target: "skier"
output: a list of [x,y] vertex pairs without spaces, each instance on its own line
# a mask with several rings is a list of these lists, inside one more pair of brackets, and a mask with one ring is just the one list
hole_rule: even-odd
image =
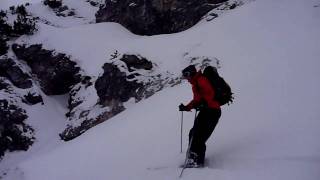
[[204,163],[206,148],[206,142],[211,135],[215,128],[221,115],[221,110],[219,102],[215,100],[215,92],[211,84],[207,78],[202,75],[201,71],[197,71],[194,65],[191,65],[182,70],[182,74],[183,78],[187,79],[192,86],[193,95],[193,99],[186,105],[181,103],[179,106],[179,111],[191,111],[191,109],[196,109],[200,111],[195,119],[194,124],[189,133],[189,154],[187,154],[187,158],[185,168],[192,168],[203,167]]

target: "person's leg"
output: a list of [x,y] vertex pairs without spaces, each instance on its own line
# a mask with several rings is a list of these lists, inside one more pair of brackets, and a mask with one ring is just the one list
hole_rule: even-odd
[[188,157],[188,158],[192,160],[189,162],[194,162],[194,164],[197,164],[199,160],[199,156],[201,151],[203,151],[200,149],[203,149],[203,144],[201,143],[202,139],[201,141],[203,135],[202,134],[202,127],[203,119],[205,116],[205,112],[202,110],[201,110],[195,120],[192,128],[189,133],[189,143],[191,143],[190,146],[190,151]]
[[195,153],[196,155],[197,163],[201,164],[205,164],[204,163],[206,148],[206,142],[209,138],[213,132],[216,126],[221,115],[221,110],[203,109],[199,114],[197,118],[194,126],[191,132],[193,136],[193,139],[191,145],[191,152]]
[[194,125],[193,126],[190,130],[189,133],[189,144],[190,148],[187,155],[188,160],[187,163],[187,167],[195,167],[198,157],[197,152],[197,148],[198,134],[197,136],[199,129],[199,117],[201,117],[202,112],[200,111],[194,121]]

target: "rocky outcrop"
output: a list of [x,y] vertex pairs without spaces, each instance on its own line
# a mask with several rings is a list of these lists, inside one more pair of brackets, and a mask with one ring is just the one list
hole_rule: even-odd
[[95,110],[101,108],[96,106],[98,101],[95,95],[96,91],[94,88],[94,86],[92,78],[88,76],[81,76],[81,81],[72,88],[69,94],[68,108],[69,112],[65,114],[68,120],[68,124],[66,128],[60,135],[61,139],[66,141],[71,140],[77,137],[92,127],[99,123],[95,119],[99,114]]
[[[19,37],[19,36],[27,34],[28,35],[32,35],[36,30],[37,32],[36,22],[36,18],[32,17],[27,11],[24,5],[19,5],[21,6],[14,7],[14,6],[10,7],[10,11],[0,11],[0,32],[1,36],[10,37]],[[10,23],[8,22],[8,18],[10,15]]]
[[24,122],[28,117],[26,112],[22,107],[22,103],[31,105],[43,102],[40,93],[33,86],[33,81],[30,75],[24,71],[23,67],[15,61],[14,56],[8,55],[9,46],[7,41],[12,41],[13,39],[26,34],[31,35],[36,31],[35,18],[31,17],[27,12],[25,6],[21,5],[16,7],[12,6],[8,11],[0,11],[0,160],[6,151],[26,150],[34,143],[34,136],[33,129]]
[[[12,88],[15,88],[26,89],[26,93],[24,94],[20,94],[19,97],[21,96],[22,97],[22,101],[27,104],[32,105],[42,102],[43,102],[42,97],[40,94],[33,89],[33,85],[32,78],[25,72],[21,69],[21,68],[13,59],[9,58],[0,58],[0,77],[7,79],[11,84],[12,82]],[[0,90],[5,89],[3,90],[7,90],[9,86],[5,86],[6,83],[2,80],[2,87],[4,88],[0,88]]]
[[75,65],[77,64],[69,59],[71,58],[66,55],[43,49],[41,45],[32,45],[28,47],[23,45],[13,44],[12,48],[17,57],[27,62],[31,69],[32,73],[36,75],[40,82],[42,90],[48,95],[59,95],[69,93],[72,86],[80,82],[80,77],[78,74],[81,69]]
[[16,87],[24,89],[31,88],[32,84],[32,82],[29,76],[21,70],[19,66],[11,59],[10,58],[8,59],[0,59],[0,76],[7,77]]
[[[7,43],[7,41],[14,37],[18,37],[25,34],[30,35],[34,33],[37,30],[35,20],[36,22],[36,18],[30,16],[26,10],[25,6],[21,5],[20,6],[14,7],[15,6],[10,7],[10,11],[6,11],[0,10],[0,56],[5,55],[8,51],[9,47]],[[8,22],[9,20],[7,19],[10,19],[10,23]],[[7,17],[10,16],[10,18]]]
[[[29,126],[24,123],[28,116],[27,116],[25,111],[15,105],[11,104],[8,100],[0,99],[0,157],[3,156],[5,151],[28,150],[29,146],[33,144],[34,140],[33,135],[33,129]],[[3,84],[3,82],[0,82],[0,88]]]
[[27,150],[32,144],[34,140],[33,130],[30,126],[25,123],[25,121],[28,117],[25,110],[21,108],[21,103],[32,105],[36,104],[43,101],[40,93],[35,90],[31,77],[25,72],[21,68],[13,59],[9,58],[0,58],[0,157],[3,156],[5,151]]
[[4,11],[0,11],[0,56],[6,54],[8,50],[9,46],[8,48],[7,42],[8,38],[7,35],[10,34],[11,28],[7,23],[6,20],[6,13]]
[[51,8],[52,8],[53,12],[58,16],[66,17],[68,16],[72,16],[76,15],[75,11],[76,10],[72,8],[70,9],[67,5],[63,5],[63,4],[62,0],[44,0],[43,3]]
[[33,130],[30,126],[25,123],[25,121],[28,117],[25,110],[23,109],[22,103],[33,105],[38,103],[43,102],[42,97],[35,87],[33,81],[28,73],[24,71],[22,65],[17,63],[16,61],[4,55],[0,60],[0,159],[2,155],[3,157],[5,151],[27,150],[32,144],[34,140]]
[[24,99],[22,101],[27,104],[32,105],[36,105],[34,104],[42,103],[43,105],[43,100],[42,96],[38,93],[32,92],[28,92],[25,96],[24,94]]
[[9,83],[8,85],[5,81],[4,83],[4,80],[0,78],[0,91],[3,90],[4,90],[8,89],[9,85]]
[[0,56],[1,56],[7,53],[7,52],[9,48],[7,44],[7,38],[6,38],[2,35],[0,35]]
[[100,99],[100,104],[105,105],[110,105],[111,102],[124,102],[129,100],[129,98],[133,97],[137,99],[141,99],[140,94],[139,92],[143,92],[144,84],[136,81],[129,81],[128,78],[134,78],[134,77],[139,74],[134,75],[130,75],[133,77],[127,77],[126,73],[125,72],[121,72],[117,66],[112,64],[106,64],[103,66],[104,72],[104,74],[96,80],[95,86],[98,95]]
[[62,0],[45,0],[43,1],[44,5],[48,5],[49,7],[54,9],[57,8],[61,7],[62,5]]
[[227,0],[152,0],[148,1],[142,0],[106,0],[105,5],[100,8],[96,15],[96,22],[115,22],[119,23],[134,33],[141,35],[146,35],[165,34],[179,32],[188,29],[194,25],[208,12],[219,5],[218,4]]
[[[95,80],[84,76],[80,84],[75,85],[71,91],[70,96],[69,105],[70,111],[67,115],[69,120],[67,129],[59,135],[61,138],[67,141],[76,137],[83,133],[90,128],[109,119],[119,113],[125,110],[125,103],[130,100],[137,102],[152,95],[164,87],[173,86],[179,83],[180,79],[167,72],[157,72],[156,66],[149,60],[139,55],[125,54],[121,56],[115,56],[113,62],[104,64],[103,69],[103,74]],[[92,102],[94,98],[93,93],[97,93],[97,96],[94,102]]]
[[145,58],[140,56],[133,55],[129,55],[125,54],[120,60],[124,62],[126,65],[129,71],[131,72],[135,70],[142,69],[147,70],[151,70],[153,67],[152,63]]

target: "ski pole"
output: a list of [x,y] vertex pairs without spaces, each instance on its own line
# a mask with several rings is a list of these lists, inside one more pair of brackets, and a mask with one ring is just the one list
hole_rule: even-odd
[[188,145],[188,147],[185,160],[184,165],[179,176],[179,178],[181,178],[183,174],[183,173],[186,168],[187,161],[190,153],[190,149],[193,138],[193,136],[192,136]]
[[196,109],[195,114],[194,120],[195,122],[196,118],[198,110]]
[[[186,154],[186,158],[185,159],[184,165],[179,176],[179,178],[181,178],[183,174],[183,173],[186,168],[187,161],[190,153],[190,150],[193,139],[193,133],[192,131],[192,135],[190,140],[188,146]],[[195,115],[195,119],[193,120],[196,120],[197,112],[199,110],[196,110]]]
[[182,140],[183,128],[183,111],[181,111],[181,132],[180,143],[181,141],[180,145],[181,149],[180,153],[182,153],[182,142],[183,138]]

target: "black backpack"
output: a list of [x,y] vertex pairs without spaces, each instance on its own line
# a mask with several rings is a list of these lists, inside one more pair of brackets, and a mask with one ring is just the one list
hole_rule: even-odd
[[229,104],[233,103],[233,98],[234,100],[233,94],[230,87],[222,77],[220,77],[216,69],[217,68],[215,68],[211,66],[208,66],[204,69],[203,74],[210,82],[215,91],[215,100],[217,100],[220,104],[221,105]]

